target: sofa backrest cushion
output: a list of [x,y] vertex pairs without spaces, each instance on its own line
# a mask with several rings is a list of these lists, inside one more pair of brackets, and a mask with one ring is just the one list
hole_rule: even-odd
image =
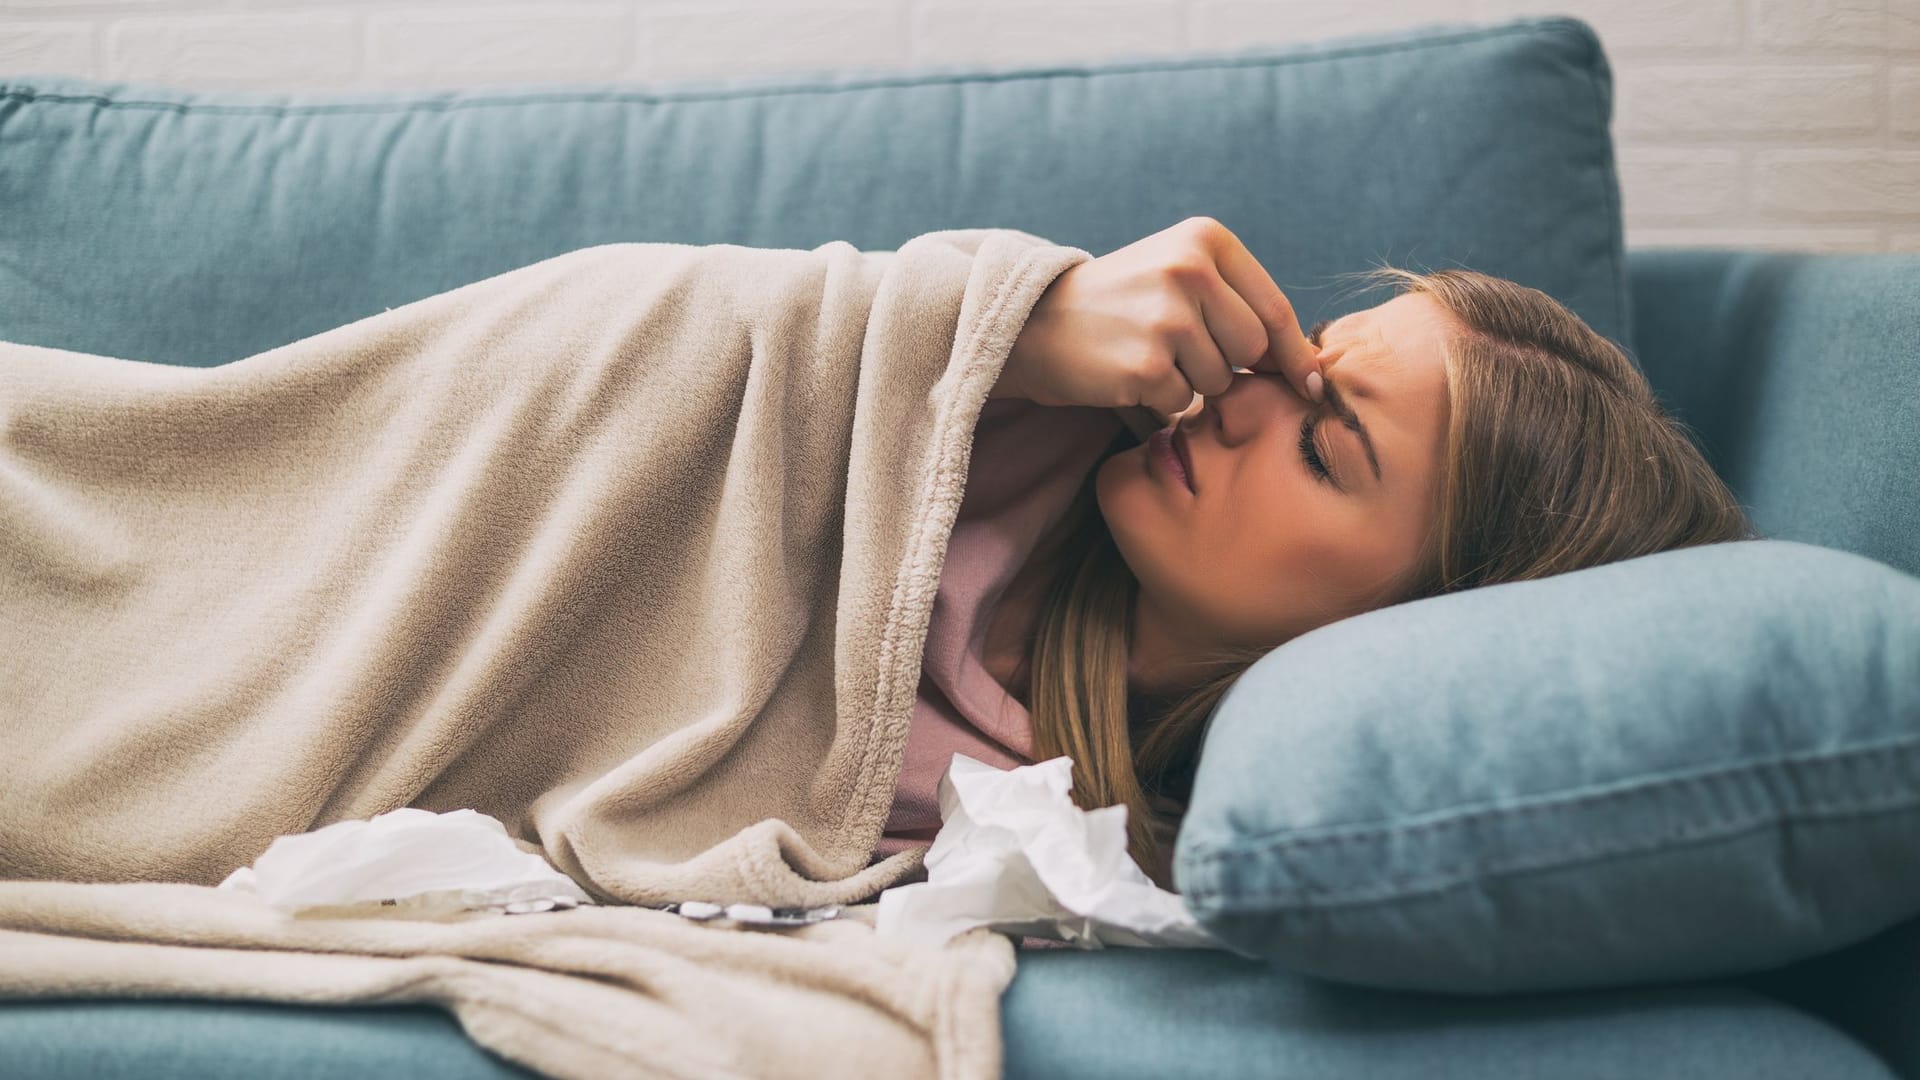
[[578,247],[631,240],[810,248],[835,238],[880,251],[935,228],[1008,226],[1104,254],[1196,214],[1220,219],[1251,249],[1307,318],[1334,317],[1386,298],[1343,289],[1338,275],[1388,261],[1422,268],[1463,265],[1544,289],[1619,342],[1631,334],[1609,116],[1610,72],[1594,33],[1575,19],[1534,17],[1495,24],[1432,27],[1330,42],[1145,59],[638,83],[444,90],[268,93],[31,76],[0,77],[0,339],[173,364],[220,364]]
[[1635,296],[1635,349],[1643,369],[1664,403],[1697,432],[1705,452],[1766,536],[1847,549],[1920,575],[1920,254],[1844,255],[1703,250],[1635,252],[1632,261]]

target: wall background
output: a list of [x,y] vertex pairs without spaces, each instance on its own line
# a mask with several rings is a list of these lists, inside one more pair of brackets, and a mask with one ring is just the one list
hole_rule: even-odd
[[1699,244],[1829,251],[1920,250],[1920,0],[1346,0],[959,0],[598,0],[591,2],[425,0],[0,0],[0,75],[65,74],[212,88],[407,88],[577,80],[645,80],[940,63],[1019,63],[1151,55],[1318,38],[1428,23],[1544,13],[1574,14],[1601,35],[1617,77],[1615,120],[1629,245]]

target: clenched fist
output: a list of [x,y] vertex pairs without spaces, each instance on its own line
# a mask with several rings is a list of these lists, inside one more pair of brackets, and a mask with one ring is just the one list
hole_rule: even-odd
[[1018,397],[1047,406],[1150,407],[1164,423],[1192,405],[1195,393],[1211,396],[1226,391],[1236,367],[1281,374],[1300,394],[1319,399],[1317,351],[1303,334],[1289,300],[1234,234],[1213,218],[1197,216],[1061,273],[1036,302],[989,397]]

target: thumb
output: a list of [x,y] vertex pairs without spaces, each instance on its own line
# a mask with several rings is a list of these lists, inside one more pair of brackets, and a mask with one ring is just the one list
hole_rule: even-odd
[[1155,387],[1153,392],[1141,403],[1153,412],[1161,427],[1174,423],[1179,416],[1191,409],[1198,395],[1183,376],[1176,371],[1165,384]]

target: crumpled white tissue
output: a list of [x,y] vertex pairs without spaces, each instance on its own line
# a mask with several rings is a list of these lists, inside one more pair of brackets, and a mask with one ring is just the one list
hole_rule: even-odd
[[288,912],[314,914],[385,914],[425,917],[541,899],[565,898],[575,903],[593,903],[586,893],[542,856],[518,847],[499,820],[469,808],[442,814],[405,806],[366,820],[340,821],[311,832],[278,836],[251,866],[237,869],[217,887],[256,895],[265,903]]
[[1083,811],[1070,800],[1072,758],[1065,756],[1005,771],[956,752],[938,790],[943,825],[926,854],[927,881],[886,888],[878,899],[876,930],[936,944],[974,927],[1059,939],[1088,950],[1109,946],[1226,947],[1198,925],[1179,895],[1157,887],[1127,851],[1125,805]]

